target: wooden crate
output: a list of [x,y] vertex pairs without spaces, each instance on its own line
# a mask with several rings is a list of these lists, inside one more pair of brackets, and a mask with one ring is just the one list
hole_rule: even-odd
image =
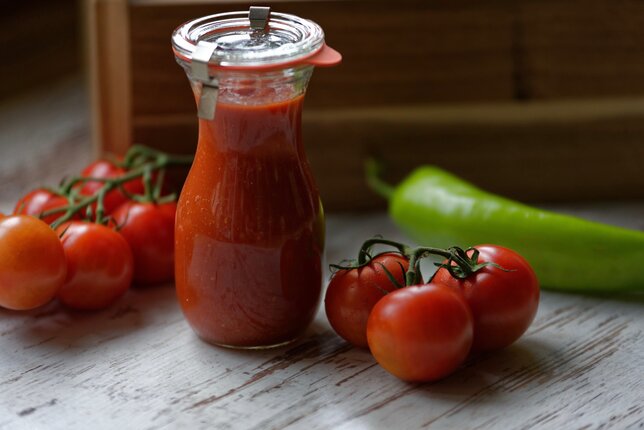
[[5,49],[5,55],[0,64],[0,102],[31,90],[37,91],[47,87],[57,80],[77,72],[80,67],[80,50],[77,46],[80,30],[78,23],[78,5],[76,0],[72,0],[53,2],[49,0],[30,0],[25,2],[15,1],[2,2],[0,17],[0,45]]
[[[313,19],[325,29],[328,43],[345,55],[340,67],[315,71],[307,96],[304,119],[304,141],[327,208],[334,209],[364,209],[380,204],[378,199],[364,187],[362,164],[367,156],[380,157],[389,168],[389,178],[394,182],[419,163],[435,163],[475,181],[485,188],[527,201],[644,198],[644,26],[644,3],[633,1],[502,1],[480,2],[461,0],[450,2],[403,0],[396,2],[373,0],[265,1],[274,9]],[[177,0],[89,0],[89,26],[97,145],[104,151],[121,153],[134,141],[178,152],[193,152],[196,141],[196,108],[183,71],[176,65],[170,47],[171,30],[188,19],[212,13],[247,9],[251,4],[234,0],[181,2]]]

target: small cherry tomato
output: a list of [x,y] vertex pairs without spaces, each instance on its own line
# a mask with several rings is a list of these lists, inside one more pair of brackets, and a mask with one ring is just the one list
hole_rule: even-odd
[[[482,245],[474,247],[479,251],[478,263],[489,262],[499,264],[503,269],[492,266],[487,266],[464,279],[455,279],[445,268],[439,269],[432,282],[446,285],[462,293],[470,307],[474,318],[474,332],[473,351],[486,351],[499,349],[508,346],[519,338],[528,329],[536,314],[539,301],[539,284],[534,271],[525,259],[512,250],[497,245]],[[467,255],[473,255],[470,250]]]
[[[87,177],[103,179],[115,178],[127,174],[126,170],[107,160],[98,160],[88,165],[81,173],[81,177]],[[129,199],[120,189],[113,189],[105,195],[104,202],[104,206],[105,214],[110,214]],[[97,193],[104,183],[97,181],[89,181],[81,184],[79,190],[80,195],[91,196]],[[144,191],[144,186],[141,178],[137,178],[123,184],[123,188],[130,194],[142,194]],[[95,212],[95,204],[91,207]]]
[[66,269],[66,263],[63,248],[57,235],[46,223],[32,216],[19,215],[0,218],[0,306],[10,309],[19,310],[24,310],[36,308],[45,304],[52,300],[65,281]]
[[325,309],[328,320],[337,334],[355,346],[368,347],[366,331],[369,314],[376,303],[386,294],[398,288],[388,277],[383,267],[389,271],[400,285],[405,285],[405,273],[410,265],[407,258],[399,254],[393,253],[385,253],[375,257],[369,264],[360,268],[347,270],[340,270],[333,275],[326,292],[325,301]]
[[[41,214],[49,210],[67,206],[68,202],[66,198],[45,189],[35,189],[27,194],[18,201],[14,209],[13,214],[18,215],[18,214],[29,215],[40,217]],[[51,224],[64,214],[64,212],[49,215],[41,218],[46,224]]]
[[173,281],[174,272],[174,225],[177,202],[171,202],[162,204],[146,203],[139,203],[130,201],[120,206],[113,214],[114,221],[119,228],[119,232],[126,240],[130,246],[134,259],[134,282],[140,284],[156,284]]
[[373,355],[380,365],[395,376],[407,381],[433,381],[449,375],[465,360],[472,344],[473,332],[473,320],[468,305],[460,294],[447,286],[431,283],[403,288],[388,294],[375,305],[369,317],[367,328],[368,343]]
[[64,284],[58,293],[59,300],[68,307],[84,310],[96,310],[108,307],[126,292],[131,283],[133,274],[133,257],[129,246],[125,239],[117,232],[105,226],[91,223],[77,221],[61,225],[57,230],[62,234],[62,243],[67,261],[67,275]]

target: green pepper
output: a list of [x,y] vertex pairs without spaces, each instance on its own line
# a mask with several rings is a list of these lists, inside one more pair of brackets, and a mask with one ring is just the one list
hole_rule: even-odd
[[389,213],[394,222],[412,239],[424,245],[440,247],[458,246],[467,247],[486,243],[508,247],[522,254],[534,268],[542,286],[552,289],[589,292],[644,290],[644,232],[606,225],[531,207],[484,191],[461,179],[436,167],[426,166],[416,169],[395,188],[378,178],[377,166],[371,162],[367,167],[367,181],[374,190],[389,199]]

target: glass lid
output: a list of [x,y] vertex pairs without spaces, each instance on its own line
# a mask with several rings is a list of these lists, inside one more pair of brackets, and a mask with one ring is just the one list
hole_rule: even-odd
[[172,35],[173,50],[178,59],[191,63],[195,52],[205,45],[210,46],[211,53],[208,63],[215,66],[248,68],[270,66],[293,62],[310,56],[324,47],[324,34],[322,28],[312,21],[288,14],[272,12],[266,7],[251,7],[250,11],[242,11],[216,14],[188,21],[177,28]]

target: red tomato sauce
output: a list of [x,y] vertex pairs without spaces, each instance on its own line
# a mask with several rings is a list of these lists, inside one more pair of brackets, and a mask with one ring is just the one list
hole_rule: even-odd
[[176,224],[175,272],[177,293],[183,311],[190,325],[202,339],[219,345],[245,347],[270,346],[290,341],[302,334],[314,317],[320,297],[322,277],[321,266],[324,242],[324,218],[317,189],[304,153],[301,137],[301,118],[302,96],[283,102],[253,106],[218,103],[214,121],[201,120],[198,147],[194,162],[179,199]]

